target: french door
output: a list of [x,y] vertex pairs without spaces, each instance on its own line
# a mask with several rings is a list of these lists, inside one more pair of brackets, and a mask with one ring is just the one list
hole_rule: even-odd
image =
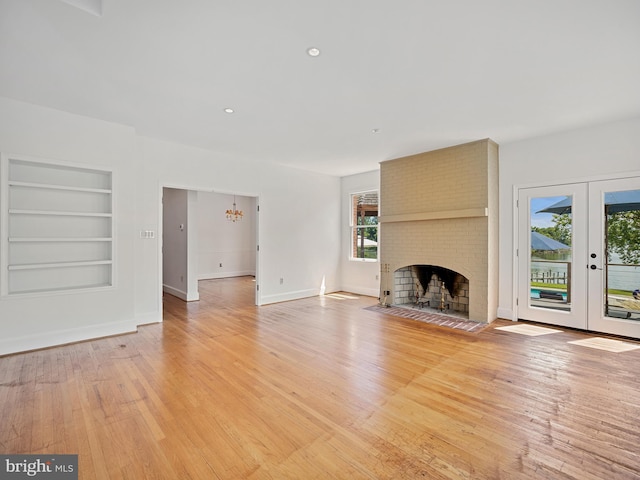
[[640,243],[640,177],[520,189],[518,193],[518,266],[517,309],[518,318],[555,325],[640,338]]

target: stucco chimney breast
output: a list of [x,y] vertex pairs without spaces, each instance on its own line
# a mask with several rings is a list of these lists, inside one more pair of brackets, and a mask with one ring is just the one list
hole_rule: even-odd
[[457,272],[468,280],[468,319],[489,323],[497,317],[498,267],[498,145],[489,139],[382,162],[380,172],[380,257],[381,271],[380,298],[382,303],[391,304],[396,297],[394,275],[397,270],[414,265],[427,265]]

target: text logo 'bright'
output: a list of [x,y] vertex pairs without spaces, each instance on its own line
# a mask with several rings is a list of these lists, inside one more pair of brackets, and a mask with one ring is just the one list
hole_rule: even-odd
[[78,480],[78,455],[0,455],[0,480],[36,479],[57,480]]

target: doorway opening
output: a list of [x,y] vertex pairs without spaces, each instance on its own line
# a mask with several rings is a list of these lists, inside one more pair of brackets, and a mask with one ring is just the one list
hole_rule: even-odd
[[[201,298],[201,282],[247,276],[252,287],[252,297],[247,301],[252,305],[259,305],[258,274],[258,197],[169,187],[162,187],[160,238],[161,242],[160,257],[161,272],[160,299],[166,293],[188,302],[198,302]],[[230,209],[236,211],[231,219],[226,218]]]

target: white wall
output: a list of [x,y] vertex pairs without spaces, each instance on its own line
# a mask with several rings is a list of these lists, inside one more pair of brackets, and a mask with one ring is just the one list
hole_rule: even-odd
[[[136,234],[134,227],[136,180],[134,166],[136,158],[136,137],[132,128],[86,118],[7,99],[0,97],[0,150],[4,152],[81,165],[113,169],[114,225],[114,287],[82,293],[72,292],[42,295],[25,295],[0,298],[0,354],[31,349],[136,330],[134,299],[134,245]],[[7,232],[0,232],[3,237]]]
[[164,291],[186,301],[194,301],[199,299],[197,281],[197,270],[198,258],[197,239],[198,225],[193,210],[197,210],[197,192],[179,189],[163,188],[163,235],[162,239],[163,271],[162,279]]
[[256,197],[235,196],[237,209],[243,211],[243,217],[241,221],[235,222],[227,221],[225,211],[232,208],[234,200],[233,195],[210,192],[198,192],[197,214],[198,218],[198,279],[221,278],[256,274],[256,233],[255,229],[256,219]]
[[[0,297],[0,320],[2,324],[0,354],[36,348],[135,330],[137,325],[161,320],[162,262],[160,249],[161,237],[161,196],[163,187],[229,192],[260,198],[261,208],[259,225],[260,251],[259,260],[260,302],[268,303],[319,294],[323,281],[328,292],[339,289],[340,235],[340,178],[225,157],[212,152],[142,137],[130,128],[0,97],[0,151],[114,169],[115,287],[106,290],[15,298]],[[141,238],[141,231],[154,231],[154,238]]]
[[[198,242],[199,220],[197,213],[198,196],[198,192],[189,190],[187,193],[187,296],[186,301],[192,301],[199,300],[198,281],[198,273],[199,253]],[[163,254],[163,263],[165,258]]]
[[514,221],[515,209],[514,188],[519,187],[549,185],[592,180],[613,177],[621,177],[640,174],[640,118],[636,118],[578,130],[500,145],[500,242],[499,301],[498,316],[502,318],[515,319],[514,301],[515,297],[514,260],[515,256],[514,237]]
[[[263,304],[319,294],[323,279],[329,292],[338,289],[340,221],[340,178],[301,171],[296,169],[245,162],[223,157],[212,152],[147,138],[141,138],[141,161],[145,164],[137,194],[137,223],[157,230],[158,206],[158,191],[163,186],[204,191],[236,192],[240,195],[260,197],[260,214],[259,227],[260,251],[258,264],[260,287],[259,299]],[[159,314],[159,291],[147,290],[148,282],[159,282],[158,273],[152,270],[153,260],[158,258],[158,245],[147,241],[137,242],[136,261],[151,279],[139,279],[136,300],[136,312],[138,317],[149,318]]]
[[350,260],[351,241],[350,220],[351,211],[350,194],[380,189],[380,174],[379,170],[369,172],[341,178],[341,193],[342,207],[341,220],[342,224],[341,243],[341,274],[342,290],[363,295],[378,297],[379,293],[379,271],[380,265],[378,261],[373,262],[358,260]]
[[163,267],[162,274],[164,291],[186,300],[187,286],[187,254],[188,250],[187,233],[187,219],[188,207],[187,196],[188,190],[165,188],[163,192],[163,227],[162,231],[163,259]]

